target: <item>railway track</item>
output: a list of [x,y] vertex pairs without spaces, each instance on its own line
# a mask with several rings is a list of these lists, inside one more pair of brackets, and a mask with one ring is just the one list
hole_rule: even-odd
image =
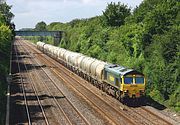
[[[32,54],[27,49],[26,51],[31,58],[31,60],[29,60],[29,63],[31,63],[30,61],[34,60],[33,61],[33,66],[29,67],[32,69],[33,69],[34,73],[32,77],[35,79],[33,80],[39,81],[36,85],[36,87],[38,83],[40,87],[38,88],[42,88],[46,90],[46,92],[45,93],[41,93],[40,95],[44,95],[46,94],[52,98],[53,100],[48,104],[52,104],[53,102],[53,106],[55,106],[59,108],[55,110],[54,109],[54,113],[59,114],[61,115],[56,116],[59,120],[58,122],[52,121],[55,122],[50,124],[63,124],[61,125],[67,124],[65,125],[70,124],[70,125],[75,124],[87,125],[90,124],[86,120],[71,103],[63,94],[63,93],[54,89],[57,89],[57,88],[54,81],[53,80],[45,71],[42,67],[37,67],[34,65],[39,65],[37,61],[34,59]],[[58,99],[57,100],[58,96],[56,98],[53,94],[60,95],[62,96]],[[25,49],[21,44],[22,49],[24,49],[25,51]],[[39,68],[41,68],[41,70],[36,70]],[[54,83],[54,88],[52,86]],[[59,109],[59,113],[58,111]]]
[[[41,105],[40,107],[42,111],[42,113],[45,117],[45,120],[46,124],[53,124],[57,123],[56,124],[60,122],[58,118],[57,117],[59,116],[54,115],[50,110],[46,110],[49,108],[53,111],[55,112],[54,108],[50,108],[52,107],[52,105],[46,98],[46,94],[39,90],[42,89],[42,86],[38,87],[38,83],[42,82],[39,79],[33,75],[36,74],[36,69],[34,69],[34,65],[31,60],[33,59],[33,58],[30,53],[26,52],[23,47],[20,43],[21,42],[18,42],[19,46],[19,49],[25,53],[27,54],[25,55],[29,57],[29,58],[25,60],[23,64],[28,64],[28,66],[25,66],[25,68],[27,72],[28,76],[26,77],[29,78],[32,80],[31,85],[33,89],[38,97],[37,99],[38,101]],[[56,118],[52,118],[51,116],[52,115]],[[38,73],[37,76],[39,75]],[[32,114],[34,114],[33,112]]]
[[147,114],[142,116],[146,117],[145,116],[149,117],[153,117],[150,119],[154,119],[155,122],[153,123],[159,125],[159,124],[166,125],[172,125],[172,123],[168,121],[156,114],[144,107],[141,107],[137,108],[138,111],[141,110],[141,112],[146,112],[142,114]]
[[21,90],[21,91],[23,95],[24,103],[26,111],[27,121],[28,119],[28,124],[31,125],[31,121],[28,105],[26,95],[26,91],[24,86],[23,77],[21,73],[21,69],[19,59],[18,58],[19,56],[17,52],[17,47],[14,43],[13,47],[14,45],[14,56],[16,57],[12,57],[16,59],[17,63],[17,67],[18,71],[17,69],[20,78]]
[[[159,116],[153,112],[143,107],[134,108],[123,105],[113,98],[109,98],[106,93],[100,91],[86,81],[81,78],[53,59],[41,53],[39,50],[35,49],[33,44],[22,41],[18,41],[16,48],[19,52],[17,57],[19,57],[20,65],[20,69],[19,73],[21,73],[23,68],[23,72],[25,72],[21,78],[22,83],[31,83],[31,85],[25,84],[21,84],[22,87],[24,87],[24,95],[26,99],[26,116],[28,120],[28,113],[29,115],[29,124],[33,124],[32,115],[29,105],[31,103],[26,96],[26,92],[32,91],[35,93],[28,93],[28,95],[35,94],[39,97],[39,108],[41,103],[43,109],[44,105],[50,105],[52,111],[51,112],[46,109],[44,109],[44,117],[42,112],[43,120],[47,118],[47,123],[46,119],[43,124],[71,124],[69,125],[78,124],[86,125],[95,124],[110,124],[125,125],[123,124],[132,125],[140,124],[145,125],[160,125],[158,124],[167,125],[172,125],[172,123]],[[104,119],[104,122],[97,122],[89,116],[93,114],[97,118]],[[28,90],[28,86],[31,86],[32,90]],[[49,99],[42,99],[42,95]],[[28,57],[23,61],[23,56]],[[85,113],[91,111],[92,114]],[[53,114],[53,118],[49,116]],[[56,122],[52,122],[52,120],[56,120]],[[32,65],[26,65],[30,63]],[[78,96],[78,99],[74,98]],[[39,110],[43,112],[41,108]],[[83,106],[81,105],[86,104]]]
[[[23,94],[25,109],[26,107],[26,112],[27,120],[29,125],[33,124],[33,114],[32,114],[34,111],[33,107],[31,107],[31,105],[35,105],[37,106],[35,110],[41,110],[41,113],[43,113],[38,115],[42,117],[43,117],[44,121],[43,119],[44,122],[41,122],[47,125],[49,125],[49,123],[45,114],[43,107],[41,103],[35,87],[32,83],[33,83],[32,79],[26,79],[30,77],[28,76],[27,75],[27,71],[28,73],[27,67],[22,60],[21,60],[24,55],[23,55],[24,53],[23,52],[18,50],[18,46],[20,46],[16,43],[14,44],[15,56],[17,63],[18,70],[20,78],[21,88]],[[34,101],[28,101],[30,100],[29,97],[31,96],[35,96],[36,100],[37,98],[36,102]],[[31,87],[32,90],[28,90],[27,87],[28,86],[30,85]],[[29,91],[32,91],[32,93],[29,93]],[[28,83],[29,85],[27,85]],[[37,109],[38,108],[40,109]]]
[[[93,93],[92,91],[88,90],[83,86],[82,85],[80,86],[81,83],[75,79],[73,77],[73,79],[71,78],[72,76],[68,74],[73,74],[68,71],[67,73],[67,69],[61,65],[57,63],[57,64],[52,61],[51,62],[50,64],[49,59],[45,59],[41,57],[41,59],[44,63],[45,61],[46,65],[48,65],[52,67],[60,67],[61,71],[59,70],[55,70],[59,68],[51,68],[52,71],[65,83],[69,85],[71,85],[72,88],[84,98],[91,103],[92,107],[95,107],[96,111],[97,111],[103,115],[109,120],[111,124],[129,124],[133,125],[137,124],[121,112],[116,110],[107,103],[105,102],[100,98],[94,94]],[[79,88],[80,88],[81,86],[81,89],[76,89]],[[37,50],[36,53],[38,53]],[[40,59],[40,56],[38,56],[39,57]],[[65,75],[62,75],[63,74]]]
[[[110,112],[108,116],[107,116],[108,118],[113,120],[115,124],[120,124],[121,121],[121,124],[123,120],[121,118],[119,122],[118,120],[118,119],[113,118],[112,119],[112,114],[114,114],[113,116],[116,116],[116,118],[119,118],[119,116],[123,116],[124,117],[126,121],[130,120],[129,124],[135,124],[139,123],[140,124],[138,120],[137,119],[133,121],[132,120],[132,119],[129,120],[129,118],[125,115],[121,113],[123,113],[120,109],[116,109],[106,102],[103,101],[99,96],[95,95],[96,99],[97,100],[93,100],[89,98],[88,97],[87,95],[91,95],[93,97],[94,95],[92,91],[84,86],[84,84],[81,85],[82,88],[83,86],[84,90],[83,92],[81,91],[83,89],[81,88],[81,90],[79,90],[76,89],[79,94],[80,92],[82,96],[86,96],[84,97],[88,100],[91,100],[91,103],[95,105],[96,107],[97,108],[102,112],[107,115],[108,111]],[[66,74],[66,77],[69,76],[69,78],[65,79],[65,77],[60,75],[60,73],[57,72],[56,69],[52,69],[56,75],[60,77],[63,81],[69,84],[70,84],[74,87],[73,88],[77,87],[77,86],[79,87],[78,83],[79,84],[81,84],[81,82],[77,80],[75,79],[77,78],[73,79],[73,80],[77,82],[75,85],[74,81],[73,84],[71,84],[72,82],[73,81],[69,81],[68,83],[68,80],[72,78],[72,74],[70,72],[70,76],[69,73],[64,72],[62,73],[61,74]],[[109,110],[107,107],[103,108],[103,109],[107,108],[106,110],[103,110],[101,109],[104,103],[108,106],[109,108]],[[100,99],[103,103],[98,105],[97,104],[97,103]],[[50,60],[48,59],[43,61],[45,62],[49,65],[53,65],[51,64],[48,64],[47,60]],[[84,95],[84,93],[87,93],[88,90],[90,92],[86,95]],[[59,68],[59,65],[57,64],[52,64],[58,66]],[[65,67],[61,67],[62,70]],[[51,61],[52,63],[54,62],[52,61]],[[93,99],[95,99],[94,97]],[[118,122],[116,122],[117,120]],[[141,124],[143,124],[142,122]]]
[[[23,41],[15,42],[17,45],[18,50],[17,50],[19,54],[21,54],[20,58],[21,62],[21,69],[22,67],[21,73],[23,73],[23,79],[25,80],[26,86],[25,86],[27,93],[26,97],[27,99],[28,104],[27,106],[30,111],[29,111],[31,123],[27,123],[27,119],[22,121],[22,117],[20,117],[16,118],[21,122],[12,122],[12,124],[22,124],[26,123],[28,124],[46,124],[41,116],[36,113],[40,113],[39,109],[34,109],[35,111],[31,110],[35,105],[35,99],[33,95],[33,93],[34,93],[30,84],[29,79],[32,79],[34,83],[33,83],[36,89],[40,99],[39,100],[42,104],[45,109],[44,111],[46,116],[49,123],[50,124],[76,124],[80,125],[89,124],[97,125],[104,124],[109,124],[109,121],[108,121],[102,117],[104,116],[98,116],[96,112],[97,111],[93,111],[86,105],[82,106],[81,104],[80,107],[84,111],[79,111],[79,109],[76,104],[82,102],[78,102],[77,99],[78,97],[74,98],[73,96],[69,94],[69,90],[67,90],[64,96],[64,91],[62,92],[61,93],[62,87],[59,87],[58,83],[60,84],[59,80],[54,78],[53,73],[51,76],[49,72],[49,68],[51,67],[47,67],[41,66],[39,59],[37,59],[32,51],[27,52],[27,47],[23,48],[24,44],[22,44],[22,42]],[[56,110],[49,112],[51,111],[47,111],[53,108],[56,108]],[[60,114],[60,105],[63,110]],[[15,114],[20,114],[19,113],[15,112],[17,113],[11,113],[12,115]],[[22,101],[22,99],[20,100],[15,100],[18,101]],[[61,119],[65,119],[64,121]],[[50,101],[46,100],[49,99]],[[90,110],[91,112],[87,111]],[[86,114],[88,115],[83,115]],[[66,114],[66,119],[65,117]]]
[[[61,124],[70,124],[70,125],[75,124],[88,125],[90,124],[86,119],[77,109],[68,98],[65,97],[65,96],[57,86],[56,83],[49,75],[46,71],[46,70],[41,67],[40,66],[41,70],[37,70],[34,69],[39,69],[37,67],[33,66],[34,71],[35,70],[35,74],[38,78],[39,79],[41,80],[44,87],[44,88],[49,96],[52,96],[54,103],[54,105],[56,105],[60,111],[62,115],[61,114],[59,118],[62,118],[63,115],[66,120],[66,122],[62,123],[62,121],[61,120]],[[38,61],[34,59],[30,60],[33,61],[33,64],[40,65]],[[61,95],[61,99],[58,100],[56,96],[53,95]],[[28,50],[26,50],[29,55],[30,55],[31,51],[30,53]],[[23,46],[24,50],[26,49]],[[78,115],[80,117],[77,117]],[[31,57],[33,57],[32,55]],[[76,117],[74,117],[75,115]],[[64,106],[66,107],[63,107]]]
[[[102,115],[105,115],[107,119],[110,121],[111,124],[121,124],[114,120],[114,121],[109,118],[110,116],[108,117],[106,116],[106,114],[104,113]],[[98,109],[98,110],[102,110],[99,107],[96,106],[96,111]],[[42,60],[47,62],[47,60]],[[56,66],[51,66],[51,67],[56,67]],[[60,77],[62,78],[62,76],[58,75]],[[35,52],[35,53],[38,53],[38,52]],[[54,68],[51,68],[53,70]],[[111,117],[114,117],[111,115]],[[62,81],[64,81],[63,79]],[[121,120],[120,122],[122,122]],[[72,81],[71,81],[72,82]],[[101,112],[102,112],[102,111]],[[104,111],[103,112],[104,112]]]
[[[140,119],[144,118],[143,119],[141,123],[142,124],[153,124],[157,125],[161,124],[166,125],[172,125],[172,123],[168,121],[154,113],[148,110],[144,107],[141,107],[137,109],[138,108],[132,108],[126,107],[127,109],[131,109],[127,112],[127,110],[125,114],[129,114],[129,115],[133,117],[133,115],[137,117],[136,118]],[[54,69],[53,68],[54,73],[60,77],[63,81],[67,82],[70,84],[75,87],[75,86],[79,86],[77,84],[75,85],[76,84],[71,84],[72,82],[70,81],[68,82],[68,79],[66,80],[64,76],[61,76],[59,72]],[[85,88],[86,88],[86,92],[88,88],[83,84],[82,83],[82,82],[77,80],[77,78],[74,78],[74,81],[78,82],[80,84]],[[63,73],[67,75],[65,76],[69,76],[69,80],[71,76],[72,79],[74,74],[74,72],[72,76],[72,73],[68,73],[64,72],[64,71],[63,69]],[[50,62],[52,63],[48,65],[53,65],[52,64],[56,66],[60,67],[60,65],[52,61]],[[83,95],[84,93],[85,92],[77,91]],[[119,110],[117,109],[113,107],[116,111]],[[98,95],[98,99],[100,99],[101,101],[101,99]],[[139,123],[135,120],[136,121],[135,125],[136,124]],[[61,69],[65,68],[61,66]],[[134,124],[133,122],[129,124]],[[47,64],[49,63],[48,62],[44,60],[46,62],[47,62]],[[87,91],[91,91],[90,89]],[[48,60],[47,57],[46,60]],[[108,102],[107,104],[109,105]],[[66,68],[65,70],[67,70]],[[91,93],[93,93],[92,91]],[[123,112],[122,110],[121,112]]]

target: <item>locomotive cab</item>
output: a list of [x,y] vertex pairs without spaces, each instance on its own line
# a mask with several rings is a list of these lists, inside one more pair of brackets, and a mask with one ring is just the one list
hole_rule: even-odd
[[[124,98],[138,98],[142,97],[145,93],[145,79],[143,74],[136,71],[132,69],[128,69],[128,68],[117,65],[111,64],[107,65],[106,64],[104,71],[104,81],[110,85],[113,86],[115,91],[119,93],[119,95],[118,95],[121,99]],[[117,96],[116,94],[115,96]]]
[[138,98],[142,97],[145,93],[145,80],[144,75],[135,71],[131,72],[123,76],[122,77],[122,84],[123,84],[121,88],[121,92],[122,91],[124,96],[128,96],[130,98]]

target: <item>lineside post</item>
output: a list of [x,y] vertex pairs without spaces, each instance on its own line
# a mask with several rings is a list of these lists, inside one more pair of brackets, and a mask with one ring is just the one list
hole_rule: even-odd
[[6,125],[9,125],[10,109],[10,95],[11,97],[10,90],[10,86],[12,79],[12,74],[11,76],[12,70],[12,48],[14,40],[14,38],[11,43],[10,59],[9,70],[9,74],[6,78],[7,83],[8,85],[7,92],[6,96],[7,94],[7,98],[6,111]]

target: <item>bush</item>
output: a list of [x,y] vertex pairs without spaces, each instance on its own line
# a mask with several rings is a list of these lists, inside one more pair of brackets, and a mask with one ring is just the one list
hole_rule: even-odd
[[[74,51],[82,53],[95,58],[124,66],[135,69],[139,71],[144,73],[147,79],[146,92],[154,99],[161,102],[168,102],[169,106],[175,107],[178,111],[179,101],[177,98],[179,95],[178,91],[180,78],[180,67],[179,63],[180,57],[180,35],[180,13],[180,3],[176,0],[144,0],[130,15],[130,10],[124,5],[112,3],[108,4],[108,5],[104,12],[101,16],[97,16],[89,19],[76,19],[68,23],[52,23],[46,27],[49,30],[64,30],[64,35],[62,41],[61,47]],[[121,13],[122,9],[124,12]]]

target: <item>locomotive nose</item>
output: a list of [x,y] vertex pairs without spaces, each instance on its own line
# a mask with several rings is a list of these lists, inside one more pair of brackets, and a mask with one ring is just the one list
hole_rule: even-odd
[[136,98],[136,95],[134,94],[132,94],[132,98]]

